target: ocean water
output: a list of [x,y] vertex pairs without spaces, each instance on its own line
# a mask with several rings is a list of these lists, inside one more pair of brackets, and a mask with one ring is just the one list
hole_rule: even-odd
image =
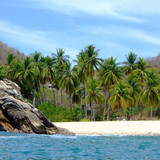
[[160,137],[154,137],[132,136],[118,136],[114,135],[106,136],[96,136],[79,135],[73,136],[51,135],[44,135],[28,134],[14,133],[0,132],[0,160],[137,160],[160,160]]

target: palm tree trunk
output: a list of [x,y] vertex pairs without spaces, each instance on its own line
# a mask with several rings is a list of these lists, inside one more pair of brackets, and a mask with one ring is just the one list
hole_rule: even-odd
[[54,89],[52,84],[52,86],[53,98],[55,106],[57,107],[56,99]]
[[[107,121],[110,121],[110,109],[111,105],[108,104],[107,111]],[[109,94],[108,99],[110,98],[111,94]]]
[[58,103],[58,92],[59,90],[57,88],[57,105]]
[[95,116],[96,108],[96,104],[94,108],[94,104],[93,106],[93,121],[95,121]]
[[108,105],[107,112],[107,121],[110,121],[110,105]]
[[[141,103],[141,113],[140,111],[141,115],[140,113],[142,119],[143,113],[143,103]],[[143,85],[142,84],[141,88],[142,92],[143,90]],[[143,80],[141,80],[141,83],[143,84]]]
[[151,119],[152,121],[153,110],[152,105],[151,108]]
[[[87,118],[87,101],[85,101],[85,118]],[[85,93],[84,98],[87,96],[87,92],[85,86],[85,82],[84,84],[84,88],[85,92],[84,95]]]
[[70,109],[72,112],[72,105],[71,94],[69,92],[69,103]]
[[119,115],[121,121],[122,118],[122,109],[120,101],[118,105],[119,111]]
[[39,100],[41,104],[42,102],[42,100],[40,92],[40,88],[38,87]]
[[143,104],[141,104],[141,119],[143,115]]
[[87,103],[86,101],[85,108],[85,118],[87,118],[88,117],[87,112],[88,108],[87,110]]
[[92,74],[92,67],[91,69],[91,75],[90,76],[92,80],[93,78],[93,74],[92,76],[93,72]]
[[134,116],[134,110],[135,105],[131,108],[133,109],[132,111]]
[[82,96],[83,91],[82,90],[81,96],[81,100],[80,104],[81,102],[80,106],[80,110],[82,110],[82,106],[83,94]]
[[90,108],[91,106],[91,121],[93,121],[93,103],[91,98]]
[[61,105],[63,108],[63,96],[62,89],[60,89],[61,95]]
[[34,88],[33,90],[33,103],[32,101],[33,106],[35,106],[36,100],[36,92]]
[[81,98],[80,105],[80,110],[82,110],[83,100],[83,89],[84,89],[82,84]]
[[[107,91],[105,91],[105,100],[103,113],[103,121],[105,121],[106,109],[106,103],[107,95]],[[107,113],[108,113],[108,112],[107,111]]]
[[35,79],[38,92],[39,98],[39,102],[42,103],[42,100],[40,92],[40,84],[38,78],[38,77]]
[[44,87],[44,83],[43,85],[43,102],[45,102],[45,96]]

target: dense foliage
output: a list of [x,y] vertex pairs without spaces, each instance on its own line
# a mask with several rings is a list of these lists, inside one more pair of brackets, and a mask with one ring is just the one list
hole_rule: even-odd
[[[41,53],[36,52],[27,57],[22,60],[20,60],[12,54],[8,54],[6,65],[0,65],[0,79],[7,78],[19,84],[21,88],[23,96],[31,101],[35,105],[52,121],[78,121],[84,118],[94,120],[115,120],[117,117],[131,119],[142,119],[150,113],[150,117],[159,116],[160,88],[160,73],[152,70],[153,66],[148,66],[144,59],[131,52],[126,57],[126,61],[124,62],[118,63],[116,58],[111,57],[106,59],[98,58],[98,51],[95,46],[89,45],[80,52],[75,60],[74,59],[75,64],[72,68],[68,57],[63,49],[57,49],[55,54],[54,52],[51,57],[49,56],[44,57]],[[79,106],[78,108],[73,106]]]
[[82,112],[78,106],[75,106],[73,110],[71,112],[68,108],[64,107],[58,107],[58,109],[55,105],[48,103],[43,103],[37,106],[37,107],[50,121],[55,122],[66,122],[75,121],[79,121],[83,120],[83,113],[84,115],[83,110]]

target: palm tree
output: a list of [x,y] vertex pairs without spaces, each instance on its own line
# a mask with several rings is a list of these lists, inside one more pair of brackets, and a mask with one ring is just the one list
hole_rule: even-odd
[[56,64],[56,73],[55,86],[57,90],[57,103],[58,101],[58,93],[59,89],[60,89],[61,95],[61,106],[63,106],[63,99],[62,88],[61,90],[59,86],[59,80],[61,79],[61,75],[63,74],[61,74],[63,70],[63,64],[67,62],[69,62],[69,55],[65,55],[65,50],[62,48],[58,48],[60,49],[56,49],[56,53],[53,53],[52,55],[54,60]]
[[[141,84],[140,84],[142,91],[144,87],[144,82],[145,82],[147,78],[147,74],[146,67],[147,69],[146,62],[143,58],[139,58],[136,65],[137,65],[137,67],[133,72],[134,75],[138,75],[139,78],[138,78]],[[144,107],[142,103],[141,106],[141,116],[142,118],[143,111],[143,107]]]
[[[81,99],[82,95],[83,91],[82,93],[82,88],[80,87],[78,83],[77,82],[78,86],[75,86],[75,87],[71,95],[72,99],[72,102],[79,103],[79,102],[82,103],[81,101],[84,99]],[[80,106],[80,110],[82,110],[82,106]]]
[[92,121],[95,120],[94,110],[93,106],[93,102],[98,103],[98,102],[102,102],[104,97],[102,93],[101,92],[103,89],[104,88],[100,86],[100,82],[94,78],[90,78],[87,83],[87,95],[85,99],[90,105],[91,109],[91,119]]
[[[88,77],[89,77],[93,78],[95,74],[95,69],[98,70],[98,67],[101,63],[102,59],[101,58],[97,58],[99,50],[95,50],[95,46],[91,45],[87,46],[84,50],[83,49],[77,57],[78,58],[77,63],[78,61],[77,67],[79,76],[81,81],[83,85],[82,84],[83,89],[82,92],[84,89],[84,99],[87,95],[86,86],[85,82],[86,82]],[[87,118],[87,101],[84,102],[86,102],[85,107],[85,118]]]
[[[107,100],[107,93],[110,89],[112,86],[113,85],[120,79],[122,75],[121,70],[119,66],[119,63],[116,62],[116,58],[110,57],[112,58],[109,58],[103,61],[103,62],[100,66],[99,72],[99,76],[102,81],[102,86],[104,87],[105,95],[105,102],[103,114],[103,121],[105,120]],[[110,109],[110,105],[108,105],[107,118],[107,120],[110,120],[110,116],[109,113]],[[110,98],[110,94],[108,94],[108,99]]]
[[15,60],[16,56],[15,56],[11,53],[12,54],[8,54],[7,59],[7,65],[11,65],[14,60]]
[[100,65],[103,60],[101,58],[97,58],[99,50],[95,50],[95,46],[91,45],[87,46],[84,52],[85,52],[86,56],[84,61],[84,65],[83,68],[85,68],[87,72],[87,75],[91,77],[92,78],[94,77],[95,73],[95,69],[98,70],[98,66]]
[[32,88],[33,94],[33,105],[35,105],[36,99],[35,82],[35,77],[36,77],[38,72],[34,67],[32,59],[30,57],[26,57],[23,62],[18,74],[17,73],[17,77],[21,80],[21,82],[24,86],[25,87],[30,86]]
[[160,100],[160,89],[159,82],[158,78],[153,71],[152,72],[148,72],[147,75],[147,79],[146,86],[142,92],[142,99],[143,103],[149,105],[147,106],[151,107],[151,120],[152,118],[152,110],[153,106],[157,106],[157,105]]
[[7,59],[7,64],[6,62],[7,70],[8,79],[13,80],[14,79],[13,76],[13,70],[14,64],[16,57],[17,56],[15,56],[11,53],[12,54],[8,54]]
[[[60,73],[58,68],[55,66],[55,74],[54,87],[55,88],[57,92],[56,91],[57,94],[56,99],[57,105],[58,103],[58,94],[60,87],[59,80],[60,82],[62,72]],[[63,101],[62,92],[62,88],[61,90],[61,104],[63,107]]]
[[131,51],[128,55],[127,57],[126,55],[127,61],[122,63],[126,64],[125,65],[124,70],[125,74],[131,74],[133,70],[135,70],[136,69],[137,55],[132,52]]
[[72,73],[71,66],[71,64],[69,63],[64,63],[64,71],[62,76],[60,82],[62,89],[65,89],[67,94],[69,94],[69,104],[71,112],[72,110],[72,104],[71,95],[74,90],[75,86],[79,86],[77,84],[79,83],[78,78],[76,74]]
[[55,62],[52,60],[54,59],[52,59],[48,56],[46,57],[45,58],[45,67],[42,74],[44,76],[42,77],[47,77],[47,80],[50,82],[52,90],[53,95],[53,99],[55,106],[57,106],[57,102],[55,97],[54,86],[53,86],[55,79],[55,65],[54,67]]
[[140,86],[140,82],[139,84],[138,80],[139,82],[138,75],[132,74],[128,77],[127,81],[129,86],[131,90],[131,96],[133,99],[133,104],[130,104],[130,105],[133,109],[133,113],[134,111],[134,107],[137,106],[138,102],[138,101],[140,98],[140,93],[141,91]]
[[42,103],[42,100],[40,92],[40,75],[42,71],[42,68],[41,65],[42,67],[41,62],[41,53],[36,51],[35,52],[32,56],[34,65],[34,66],[38,72],[36,77],[35,78],[36,83],[36,87],[38,91],[40,103]]
[[12,81],[13,81],[20,85],[21,84],[20,80],[17,75],[19,72],[22,66],[22,62],[21,61],[17,59],[17,60],[14,61],[14,63],[12,63],[12,69],[11,67],[10,72],[12,72]]
[[59,68],[60,67],[61,67],[63,63],[68,62],[69,62],[69,55],[65,55],[65,50],[62,48],[58,48],[60,49],[56,49],[56,53],[54,53],[52,54],[53,58],[54,60],[55,58],[55,62]]
[[7,71],[6,66],[2,66],[0,63],[0,80],[2,80],[7,77],[6,71],[6,69]]
[[42,95],[43,93],[43,102],[45,102],[45,85],[47,81],[47,75],[45,73],[45,64],[43,64],[42,71],[40,73],[40,81],[42,85],[43,91]]
[[147,74],[146,67],[147,69],[146,62],[143,58],[139,58],[137,62],[137,70],[136,68],[133,72],[133,74],[138,75],[141,82],[141,89],[143,89],[143,84],[147,77]]
[[[80,108],[82,109],[83,100],[83,96],[85,99],[86,95],[86,86],[85,88],[87,79],[87,73],[86,75],[87,71],[85,67],[84,68],[85,63],[84,62],[86,59],[86,54],[83,50],[77,55],[77,59],[73,61],[77,63],[73,68],[73,72],[78,76],[81,83],[82,83],[82,87],[81,87],[82,89],[79,88],[78,90],[81,90],[81,95],[80,93],[81,97],[81,102],[80,106],[81,106]],[[84,117],[87,118],[87,100],[84,106],[84,115],[85,113]]]
[[43,102],[45,102],[45,91],[44,90],[47,79],[47,75],[45,71],[46,64],[45,63],[45,57],[43,56],[41,56],[40,61],[41,66],[40,79],[40,83],[42,84],[43,92]]
[[133,103],[133,98],[129,95],[131,95],[131,90],[128,85],[128,84],[123,81],[121,81],[116,83],[115,83],[112,89],[111,90],[112,95],[111,96],[109,100],[109,104],[111,104],[111,108],[114,109],[116,105],[117,107],[118,105],[119,112],[119,116],[121,120],[123,111],[122,109],[126,109],[128,105]]

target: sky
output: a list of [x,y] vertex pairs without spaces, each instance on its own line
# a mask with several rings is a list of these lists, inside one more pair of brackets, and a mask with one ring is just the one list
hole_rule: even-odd
[[99,51],[99,57],[102,58],[117,57],[118,61],[125,61],[127,55],[132,52],[143,58],[157,56],[160,52],[160,0],[86,0],[0,0],[0,41],[6,43],[10,46],[16,48],[27,55],[36,51],[41,53],[45,56],[51,56],[51,54],[56,52],[56,48],[64,48],[65,53],[69,55],[71,60],[75,59],[77,54],[88,45],[94,45]]

